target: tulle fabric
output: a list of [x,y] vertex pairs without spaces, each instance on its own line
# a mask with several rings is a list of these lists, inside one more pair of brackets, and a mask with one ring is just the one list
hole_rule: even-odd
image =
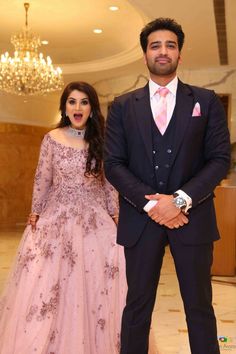
[[0,307],[0,354],[115,354],[119,353],[121,317],[125,302],[126,288],[123,249],[116,244],[116,226],[111,216],[118,213],[117,194],[111,185],[93,177],[84,177],[87,151],[65,146],[54,140],[47,134],[42,143],[39,162],[35,178],[32,211],[40,214],[35,234],[27,225],[19,246],[14,266],[1,298]]

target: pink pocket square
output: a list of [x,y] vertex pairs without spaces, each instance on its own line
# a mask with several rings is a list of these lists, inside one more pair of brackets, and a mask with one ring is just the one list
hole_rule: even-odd
[[197,117],[201,116],[201,111],[199,102],[197,102],[194,107],[193,109],[192,116],[197,116]]

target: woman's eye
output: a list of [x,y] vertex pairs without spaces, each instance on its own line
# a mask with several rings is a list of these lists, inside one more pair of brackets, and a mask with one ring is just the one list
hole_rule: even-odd
[[74,100],[69,100],[68,103],[72,105],[76,103],[75,102]]
[[89,103],[89,101],[87,100],[82,100],[81,103],[83,105],[88,105]]

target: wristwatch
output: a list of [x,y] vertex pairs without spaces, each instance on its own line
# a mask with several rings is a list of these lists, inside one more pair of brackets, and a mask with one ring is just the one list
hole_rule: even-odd
[[173,195],[174,199],[173,200],[173,204],[178,208],[182,210],[184,210],[186,208],[187,204],[186,200],[177,193],[174,193]]

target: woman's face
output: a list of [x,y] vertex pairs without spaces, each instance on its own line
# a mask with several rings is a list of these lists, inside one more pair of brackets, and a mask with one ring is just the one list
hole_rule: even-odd
[[91,112],[91,107],[88,96],[83,92],[77,90],[73,90],[69,95],[66,102],[66,114],[69,118],[72,127],[76,129],[81,129],[85,128],[86,124]]

